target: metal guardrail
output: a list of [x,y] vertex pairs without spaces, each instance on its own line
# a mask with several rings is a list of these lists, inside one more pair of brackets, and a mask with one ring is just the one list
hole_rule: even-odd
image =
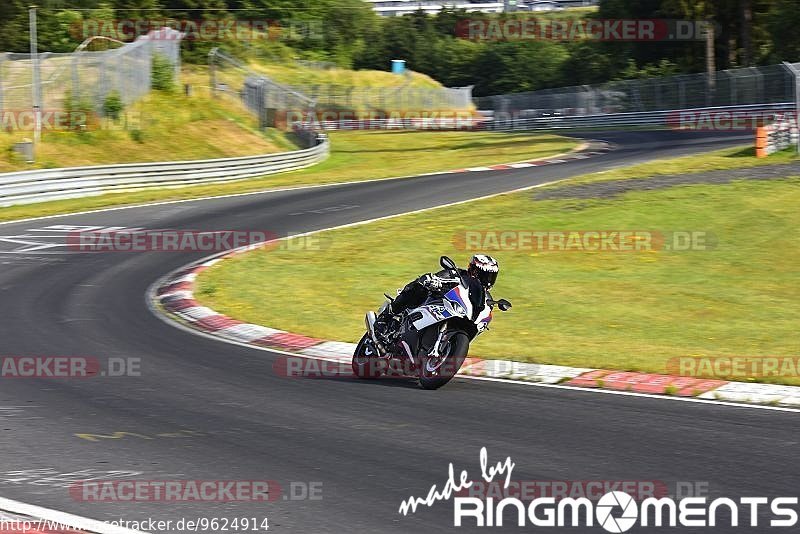
[[301,169],[322,161],[329,156],[330,144],[326,137],[320,136],[315,146],[302,150],[254,156],[202,160],[109,165],[35,170],[0,174],[0,207],[51,200],[56,200],[147,189],[157,187],[172,187],[203,183],[215,183],[257,177],[275,173]]

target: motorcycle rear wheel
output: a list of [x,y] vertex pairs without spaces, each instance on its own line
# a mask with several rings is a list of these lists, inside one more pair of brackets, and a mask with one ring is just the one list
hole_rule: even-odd
[[386,371],[386,363],[383,358],[377,357],[377,352],[373,341],[369,335],[369,333],[365,333],[357,345],[352,358],[352,367],[353,373],[356,377],[364,379],[373,379],[382,376]]

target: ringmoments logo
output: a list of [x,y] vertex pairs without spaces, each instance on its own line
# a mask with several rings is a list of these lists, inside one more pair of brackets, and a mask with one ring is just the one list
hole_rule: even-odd
[[[534,498],[526,502],[516,496],[503,498],[459,496],[475,483],[466,469],[457,475],[451,462],[448,467],[448,478],[442,486],[432,485],[425,498],[411,496],[401,503],[398,512],[405,516],[423,506],[431,507],[438,502],[452,500],[454,527],[532,526],[537,527],[599,527],[607,532],[620,533],[628,531],[637,526],[709,528],[716,527],[795,527],[798,522],[798,497],[741,497],[737,499],[725,497],[711,499],[705,496],[673,497],[647,497],[639,501],[625,491],[613,490],[606,492],[595,501],[585,497],[566,497],[558,499],[552,496]],[[482,447],[479,458],[481,479],[488,484],[501,480],[506,489],[511,485],[513,469],[516,465],[509,457],[493,465],[489,463],[487,449]]]
[[[618,533],[627,531],[635,525],[638,515],[635,501],[629,494],[619,491],[614,491],[603,495],[597,504],[596,509],[596,513],[598,522],[606,531]],[[623,512],[617,517],[613,516],[614,509],[619,509]]]

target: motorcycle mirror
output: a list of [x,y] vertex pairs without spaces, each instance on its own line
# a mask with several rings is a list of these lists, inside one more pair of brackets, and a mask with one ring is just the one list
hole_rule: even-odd
[[453,260],[446,256],[441,256],[440,259],[440,265],[444,268],[446,269],[457,270],[457,266]]
[[506,311],[512,307],[512,305],[508,300],[504,299],[500,299],[500,300],[496,302],[501,311]]

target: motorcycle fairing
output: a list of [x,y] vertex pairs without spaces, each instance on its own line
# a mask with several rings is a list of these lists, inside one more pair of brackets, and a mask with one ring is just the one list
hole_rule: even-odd
[[409,312],[409,316],[416,314],[421,314],[421,317],[412,322],[414,327],[418,332],[429,326],[440,322],[454,316],[444,308],[441,304],[425,304]]

